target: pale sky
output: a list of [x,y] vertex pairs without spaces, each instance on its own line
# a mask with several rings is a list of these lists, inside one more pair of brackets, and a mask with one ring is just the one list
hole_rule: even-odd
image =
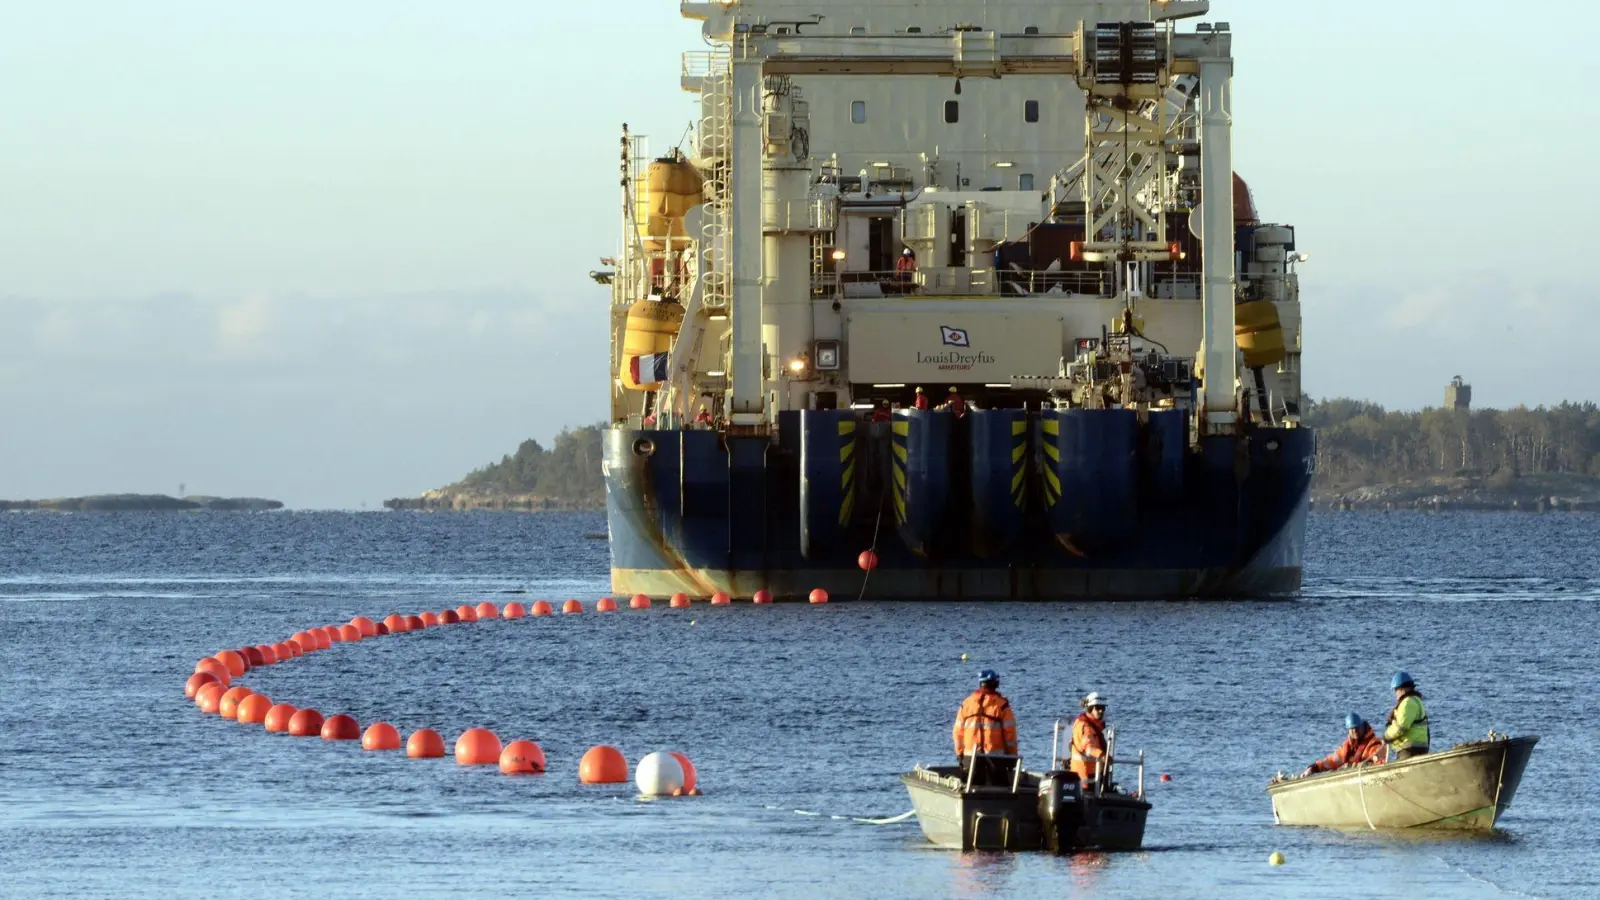
[[[617,135],[624,120],[662,149],[677,140],[695,111],[677,84],[680,51],[701,48],[696,25],[680,19],[675,0],[618,0],[602,5],[513,0],[280,2],[13,0],[0,8],[0,499],[125,491],[263,495],[300,507],[356,508],[444,484],[534,438],[606,416],[606,293],[586,276],[617,245]],[[1305,389],[1314,396],[1356,396],[1407,409],[1438,403],[1450,375],[1466,377],[1479,407],[1597,399],[1585,364],[1591,352],[1600,178],[1593,161],[1600,128],[1590,95],[1585,7],[1574,0],[1539,0],[1519,19],[1502,4],[1217,0],[1212,6],[1235,30],[1236,169],[1250,182],[1263,218],[1297,225],[1306,326]]]

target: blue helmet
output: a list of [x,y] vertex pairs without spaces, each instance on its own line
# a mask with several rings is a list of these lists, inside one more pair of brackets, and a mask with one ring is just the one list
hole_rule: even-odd
[[1358,713],[1350,712],[1345,716],[1345,725],[1346,729],[1356,729],[1368,724]]
[[1397,690],[1415,685],[1414,679],[1405,671],[1400,671],[1395,674],[1391,683],[1391,690]]
[[991,669],[983,669],[979,675],[979,680],[980,684],[990,682],[999,682],[999,676],[997,672]]

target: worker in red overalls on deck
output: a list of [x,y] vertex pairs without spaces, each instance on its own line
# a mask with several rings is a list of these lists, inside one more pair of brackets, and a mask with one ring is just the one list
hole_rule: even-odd
[[930,407],[930,402],[922,387],[918,385],[915,390],[915,400],[913,405],[915,409],[927,411]]
[[957,417],[961,417],[965,415],[966,409],[966,404],[955,386],[950,386],[946,401],[942,404],[941,409],[948,409]]
[[873,412],[870,421],[873,423],[884,423],[892,420],[892,414],[888,400],[881,400]]

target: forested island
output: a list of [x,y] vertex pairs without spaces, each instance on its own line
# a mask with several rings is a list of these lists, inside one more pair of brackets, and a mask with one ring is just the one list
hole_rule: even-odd
[[261,498],[228,498],[196,495],[179,498],[158,494],[108,494],[79,497],[12,501],[0,500],[0,511],[19,511],[36,510],[66,512],[179,511],[203,510],[222,511],[262,511],[283,509],[284,504],[280,501]]
[[524,511],[560,509],[596,509],[604,506],[604,486],[601,469],[603,424],[562,430],[548,450],[535,439],[524,440],[514,453],[474,471],[460,481],[413,498],[389,499],[383,504],[390,509],[439,510],[495,509]]
[[[1318,508],[1529,509],[1600,509],[1600,407],[1593,403],[1564,403],[1555,407],[1467,410],[1392,411],[1371,402],[1339,398],[1305,403],[1302,424],[1318,429],[1317,471],[1312,496]],[[538,510],[603,508],[604,488],[600,465],[603,424],[562,431],[549,450],[531,438],[501,460],[478,469],[460,481],[413,498],[391,499],[384,504],[391,509],[461,510],[470,509]]]

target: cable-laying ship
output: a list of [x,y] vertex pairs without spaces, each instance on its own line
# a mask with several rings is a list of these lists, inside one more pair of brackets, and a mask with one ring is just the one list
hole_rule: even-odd
[[685,145],[657,158],[624,126],[621,147],[623,247],[591,275],[612,288],[612,423],[604,449],[614,592],[801,596],[817,586],[846,597],[927,599],[1236,596],[1288,593],[1299,588],[1314,435],[1300,425],[1300,324],[1294,228],[1261,222],[1231,162],[1231,31],[1225,22],[1187,22],[1210,11],[1203,0],[1009,0],[879,5],[843,0],[685,0],[681,14],[700,23],[710,49],[684,55],[681,86],[699,96],[700,117]]

